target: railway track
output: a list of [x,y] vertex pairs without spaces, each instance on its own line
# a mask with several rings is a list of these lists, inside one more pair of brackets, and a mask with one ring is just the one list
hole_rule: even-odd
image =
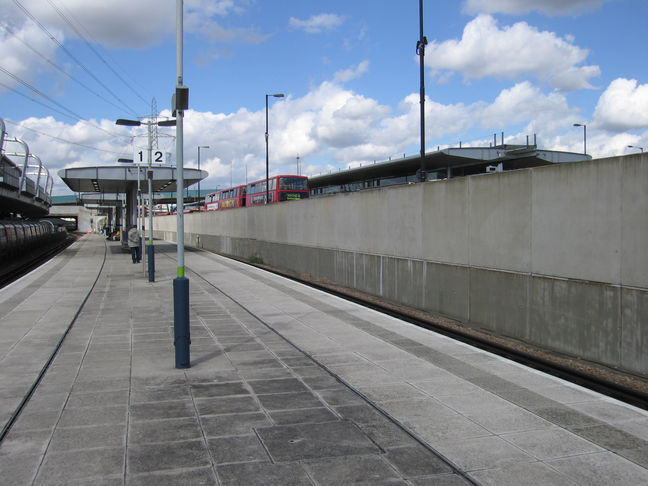
[[78,238],[74,235],[68,235],[65,239],[42,247],[37,249],[32,248],[27,254],[22,255],[14,260],[2,262],[0,270],[0,289],[30,272],[50,259],[71,245]]

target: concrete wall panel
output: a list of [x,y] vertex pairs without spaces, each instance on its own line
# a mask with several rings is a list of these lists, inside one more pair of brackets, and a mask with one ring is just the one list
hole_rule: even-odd
[[424,303],[422,309],[430,312],[437,313],[465,322],[469,321],[470,317],[469,307],[470,281],[469,267],[465,266],[451,265],[427,262],[424,268],[425,288]]
[[622,244],[621,251],[621,281],[623,285],[648,288],[648,154],[644,153],[640,157],[624,158],[622,162],[622,229],[621,240]]
[[531,272],[531,171],[520,170],[511,172],[487,174],[468,178],[470,198],[469,224],[470,230],[470,265],[474,266],[522,272]]
[[436,181],[424,185],[423,204],[418,210],[422,212],[421,241],[422,248],[420,258],[430,261],[469,265],[469,211],[468,178],[460,178],[443,181]]
[[511,337],[522,340],[526,340],[528,336],[527,316],[529,276],[524,274],[501,272],[475,268],[470,268],[470,290],[469,294],[470,314],[470,323],[476,327],[481,327],[497,334]]
[[620,362],[620,353],[621,323],[619,311],[620,307],[620,288],[598,283],[536,277],[532,281],[530,305],[530,341],[557,350],[617,367]]
[[648,316],[648,292],[634,289],[622,289],[621,296],[622,321],[621,328],[621,349],[620,354],[621,360],[620,367],[639,373],[645,373],[648,368],[648,324],[645,317]]
[[602,161],[564,164],[557,166],[541,167],[532,170],[533,183],[532,194],[532,271],[537,274],[557,276],[616,284],[620,284],[621,218],[621,168],[618,160],[607,159]]

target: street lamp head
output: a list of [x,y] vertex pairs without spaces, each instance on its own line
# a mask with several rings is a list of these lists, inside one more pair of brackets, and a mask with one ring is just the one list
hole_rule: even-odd
[[125,119],[117,119],[115,123],[117,124],[115,125],[130,126],[139,126],[142,124],[141,121]]
[[157,124],[159,126],[176,126],[176,119],[169,119],[171,120],[158,121]]
[[210,148],[210,146],[204,145],[202,146],[197,147],[199,148]]
[[283,98],[285,95],[282,93],[279,93],[275,94],[269,95],[277,98]]
[[125,158],[119,158],[117,161],[121,163],[133,163],[134,161],[133,159]]
[[578,123],[574,123],[573,126],[578,127],[583,127],[586,125]]

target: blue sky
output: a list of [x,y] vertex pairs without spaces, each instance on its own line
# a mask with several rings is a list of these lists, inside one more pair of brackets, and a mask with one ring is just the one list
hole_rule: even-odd
[[[201,167],[211,172],[203,187],[223,187],[263,177],[265,169],[265,93],[284,93],[286,98],[270,100],[270,156],[272,173],[295,173],[298,155],[306,176],[418,152],[418,61],[414,50],[418,36],[418,0],[363,0],[185,0],[185,83],[190,89],[190,108],[185,117],[185,165],[195,166],[198,145],[210,145],[201,152]],[[542,148],[581,152],[583,131],[573,123],[588,124],[588,152],[597,157],[629,153],[628,145],[648,147],[648,64],[646,55],[648,4],[645,0],[472,0],[441,2],[425,1],[427,121],[427,150],[456,145],[486,145],[504,131],[506,143],[522,143],[535,133]],[[175,84],[175,2],[154,0],[0,0],[0,117],[5,119],[9,136],[22,138],[52,171],[65,167],[114,164],[118,157],[128,157],[147,144],[144,129],[114,126],[115,118],[148,117],[154,97],[161,116],[166,116]],[[174,129],[160,129],[159,147],[175,162]],[[56,184],[55,194],[70,192],[62,183]]]

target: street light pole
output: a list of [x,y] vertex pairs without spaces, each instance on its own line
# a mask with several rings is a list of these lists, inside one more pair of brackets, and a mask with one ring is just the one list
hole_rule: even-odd
[[642,154],[644,152],[644,148],[639,146],[628,145],[627,148],[630,148],[639,149]]
[[418,178],[419,182],[424,182],[427,178],[425,171],[425,166],[424,162],[425,156],[425,75],[424,59],[425,53],[425,47],[428,42],[424,35],[423,22],[423,0],[419,0],[419,39],[416,45],[416,52],[419,56],[420,62],[420,131],[420,167],[418,173]]
[[573,126],[578,127],[583,127],[583,136],[584,152],[583,152],[586,156],[587,152],[587,144],[586,146],[587,141],[587,137],[586,124],[584,124],[574,123]]
[[269,184],[269,158],[268,141],[269,137],[268,128],[268,98],[270,97],[283,98],[285,94],[279,93],[275,94],[265,94],[265,137],[266,159],[266,177],[265,186],[265,204],[268,204]]
[[[148,185],[148,194],[149,202],[148,206],[149,214],[149,233],[147,249],[148,271],[148,278],[149,282],[155,282],[155,277],[154,248],[153,241],[153,198],[152,181],[153,177],[152,164],[152,141],[150,128],[152,125],[165,126],[174,126],[177,120],[152,121],[150,120],[145,122],[137,120],[119,119],[114,123],[124,126],[139,126],[143,125],[147,126],[148,138],[148,169],[147,173]],[[138,225],[138,231],[141,229]]]
[[173,109],[176,114],[176,158],[177,166],[176,184],[177,258],[177,277],[173,280],[175,368],[180,369],[189,368],[191,364],[190,359],[190,330],[189,307],[189,280],[185,275],[184,252],[184,203],[183,199],[184,181],[183,166],[184,162],[183,127],[184,110],[188,109],[188,88],[183,85],[183,0],[176,0],[176,88],[174,98]]

